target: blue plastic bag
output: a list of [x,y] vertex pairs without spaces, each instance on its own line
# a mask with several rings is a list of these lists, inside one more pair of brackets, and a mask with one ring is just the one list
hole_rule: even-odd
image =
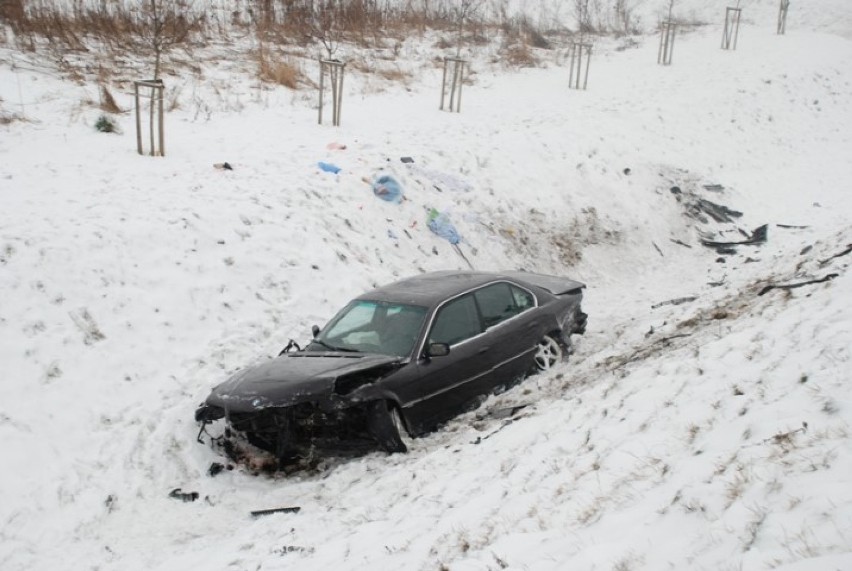
[[327,163],[322,161],[318,162],[318,166],[322,171],[327,172],[334,174],[338,174],[341,170],[341,168],[331,163]]
[[374,194],[381,199],[389,202],[400,203],[403,197],[401,185],[392,177],[388,175],[382,175],[373,182],[372,186]]
[[460,236],[458,232],[451,222],[447,213],[439,213],[436,209],[431,209],[429,215],[428,226],[431,231],[437,235],[445,239],[454,245],[460,243]]

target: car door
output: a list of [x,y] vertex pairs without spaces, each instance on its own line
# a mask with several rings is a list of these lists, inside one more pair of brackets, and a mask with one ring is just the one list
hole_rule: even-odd
[[546,326],[540,314],[534,310],[536,301],[534,295],[527,290],[509,282],[499,282],[483,287],[473,293],[485,328],[483,337],[488,349],[484,354],[491,368],[487,380],[488,386],[484,390],[492,390],[497,386],[510,384],[526,374],[530,368],[536,344],[545,332]]
[[535,310],[535,298],[532,293],[506,281],[486,285],[447,302],[438,309],[426,337],[426,345],[437,342],[450,344],[450,354],[442,357],[421,358],[418,363],[420,377],[417,383],[410,387],[403,405],[411,421],[433,424],[452,417],[464,410],[479,397],[492,391],[496,386],[509,384],[525,374],[531,365],[533,348],[540,338],[541,321]]
[[424,350],[431,343],[447,343],[450,347],[450,355],[432,358],[421,356],[418,362],[419,380],[399,391],[401,403],[411,423],[424,426],[434,424],[458,414],[481,390],[479,384],[482,378],[492,367],[487,355],[490,348],[482,339],[483,326],[472,292],[450,300],[438,309],[426,337]]

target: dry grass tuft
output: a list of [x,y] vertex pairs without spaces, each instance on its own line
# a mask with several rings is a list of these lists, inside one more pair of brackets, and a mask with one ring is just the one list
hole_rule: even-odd
[[767,518],[767,511],[763,508],[759,507],[747,508],[752,512],[752,516],[745,529],[745,536],[743,539],[742,551],[745,552],[749,551],[754,545],[761,527]]
[[528,68],[538,67],[541,63],[529,45],[523,43],[521,44],[515,44],[510,46],[503,51],[503,58],[507,65],[519,68],[530,67]]
[[354,58],[348,62],[348,66],[357,71],[363,74],[374,74],[386,80],[406,84],[411,77],[411,74],[401,69],[395,65],[376,65],[375,62],[368,61],[363,58]]
[[100,85],[100,109],[105,112],[112,114],[120,114],[123,110],[118,105],[113,96],[106,85]]
[[700,431],[700,427],[696,424],[692,423],[688,428],[687,441],[690,444],[694,443],[695,440]]
[[379,69],[377,72],[381,77],[389,81],[398,82],[405,84],[411,77],[409,73],[405,72],[400,69],[395,68],[393,69]]
[[440,50],[446,50],[452,48],[453,44],[451,40],[445,37],[441,37],[435,42],[434,47]]
[[285,58],[278,61],[270,61],[270,57],[261,57],[259,61],[259,76],[263,81],[276,84],[281,85],[294,90],[298,89],[299,85],[305,81],[305,75],[300,66],[290,58]]
[[6,126],[11,124],[16,121],[24,121],[23,117],[20,116],[14,113],[7,112],[1,109],[0,110],[0,125]]
[[645,561],[643,557],[637,555],[630,553],[622,558],[614,564],[612,571],[632,571],[642,566]]
[[726,509],[732,505],[736,501],[740,499],[744,493],[750,482],[750,478],[744,465],[738,465],[736,471],[731,480],[727,483],[725,488],[726,492],[725,494],[727,499],[726,505]]

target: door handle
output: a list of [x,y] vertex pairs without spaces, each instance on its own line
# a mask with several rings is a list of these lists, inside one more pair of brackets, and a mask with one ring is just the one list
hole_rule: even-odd
[[479,349],[477,353],[480,354],[484,353],[490,350],[490,346],[487,346],[480,349]]

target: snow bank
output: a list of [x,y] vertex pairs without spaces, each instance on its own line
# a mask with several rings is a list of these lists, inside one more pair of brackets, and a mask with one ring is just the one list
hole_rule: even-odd
[[[801,5],[810,19],[776,38],[772,22],[747,20],[737,52],[719,51],[717,25],[680,37],[672,68],[655,66],[656,38],[646,36],[634,50],[601,43],[586,93],[568,91],[564,66],[507,74],[482,64],[460,115],[437,111],[438,70],[422,67],[416,88],[373,94],[351,81],[340,128],[318,127],[311,100],[277,90],[255,98],[248,78],[217,100],[185,94],[167,118],[167,157],[158,159],[136,156],[131,115],[118,118],[124,135],[104,135],[91,129],[99,113],[80,101],[96,98],[93,86],[75,86],[23,65],[0,66],[1,104],[29,119],[0,127],[0,332],[1,568],[236,569],[329,568],[497,569],[823,568],[848,564],[852,536],[849,438],[850,256],[833,257],[852,241],[849,213],[852,48],[846,38],[821,32],[851,29],[844,3]],[[277,353],[290,337],[302,340],[349,298],[374,285],[422,271],[467,267],[518,268],[565,274],[588,283],[589,330],[563,371],[534,378],[420,441],[410,455],[330,461],[318,472],[259,478],[240,468],[210,478],[206,470],[221,457],[195,440],[194,408],[214,385],[238,368]],[[698,244],[702,232],[749,230],[769,223],[769,243],[722,257]],[[704,224],[685,216],[672,186],[744,212],[736,226]],[[462,238],[458,251],[426,227],[430,208],[449,213]],[[401,182],[407,200],[398,205],[376,199],[368,182],[383,173]],[[822,284],[756,295],[764,285],[795,283],[830,273],[839,276]],[[484,413],[518,403],[533,403],[508,425]],[[249,510],[290,505],[303,511],[252,520]],[[199,492],[199,501],[185,504],[167,496],[173,488]],[[319,170],[319,160],[341,167],[337,175]],[[768,18],[774,2],[753,2]],[[5,51],[3,60],[21,63],[23,55]]]

